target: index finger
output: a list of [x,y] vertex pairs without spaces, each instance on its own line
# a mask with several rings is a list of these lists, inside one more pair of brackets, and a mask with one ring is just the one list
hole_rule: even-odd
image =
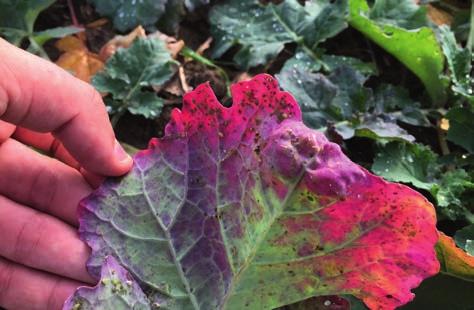
[[98,174],[114,176],[125,174],[130,168],[133,162],[115,139],[113,130],[100,94],[90,85],[76,78],[52,63],[24,51],[0,39],[0,119],[39,132],[52,132],[55,137],[59,139],[74,158],[87,170]]

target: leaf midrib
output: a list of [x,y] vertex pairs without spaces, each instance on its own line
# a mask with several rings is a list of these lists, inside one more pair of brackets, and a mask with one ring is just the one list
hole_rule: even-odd
[[[172,239],[171,235],[169,231],[161,220],[156,214],[154,210],[152,202],[150,198],[146,189],[145,179],[142,171],[140,168],[140,174],[142,182],[143,192],[144,196],[149,207],[152,213],[163,232],[164,232],[166,241],[167,241],[169,249],[170,250],[174,265],[175,265],[179,276],[186,290],[188,296],[194,309],[198,310],[200,309],[199,304],[195,295],[191,291],[190,285],[183,271],[182,267],[175,249],[172,243]],[[186,166],[185,171],[188,171],[189,165],[189,153],[188,153]],[[184,176],[186,187],[188,180],[188,175],[186,172]],[[185,198],[181,204],[185,203],[186,199]],[[171,224],[170,227],[174,227]],[[176,214],[177,216],[179,209]]]

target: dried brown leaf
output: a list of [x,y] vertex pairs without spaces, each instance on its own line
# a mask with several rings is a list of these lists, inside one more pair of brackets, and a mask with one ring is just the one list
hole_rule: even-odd
[[56,42],[56,47],[63,53],[56,62],[57,65],[70,72],[78,78],[89,83],[93,75],[94,75],[103,68],[104,64],[97,54],[90,52],[85,43],[85,33],[80,33],[82,34],[68,36],[61,39]]

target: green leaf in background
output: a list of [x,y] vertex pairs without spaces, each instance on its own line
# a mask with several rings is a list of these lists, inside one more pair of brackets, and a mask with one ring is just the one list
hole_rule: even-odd
[[53,4],[56,0],[0,0],[0,36],[2,36],[13,44],[19,46],[25,39],[29,40],[30,45],[28,49],[29,51],[40,55],[46,58],[49,58],[41,46],[48,40],[54,38],[60,38],[65,36],[83,31],[82,28],[72,26],[55,28],[37,32],[34,31],[34,25],[39,14]]
[[474,256],[474,224],[471,224],[456,232],[455,237],[455,241],[458,246],[466,251],[469,255]]
[[84,30],[85,29],[74,26],[69,26],[65,27],[58,27],[36,32],[33,34],[34,38],[35,41],[40,45],[42,45],[49,40],[55,38],[62,38],[69,35],[84,31]]
[[34,29],[34,24],[39,14],[55,2],[55,0],[39,0],[35,1],[25,0],[0,0],[0,32],[11,42],[16,45],[19,45],[24,38],[33,33]]
[[462,169],[451,170],[444,173],[438,159],[438,155],[432,151],[429,147],[419,144],[415,144],[395,142],[391,142],[383,146],[380,151],[376,154],[371,170],[376,174],[390,181],[408,183],[420,189],[426,190],[435,198],[437,209],[441,214],[452,220],[473,220],[474,218],[468,207],[468,203],[462,198],[468,191],[470,192],[474,187],[470,176]]
[[[341,66],[347,66],[352,68],[356,70],[363,75],[367,76],[376,75],[378,74],[375,64],[371,63],[367,63],[357,58],[342,56],[324,54],[320,56],[319,62],[320,62],[325,71],[330,72]],[[302,53],[299,58],[300,60],[304,57],[309,57]],[[287,61],[293,60],[291,59],[295,58],[298,60],[298,52],[294,57]],[[307,61],[310,62],[309,58]]]
[[444,67],[444,58],[434,33],[430,28],[424,27],[414,30],[408,30],[392,24],[394,23],[383,24],[375,20],[370,19],[371,10],[365,0],[350,0],[350,16],[349,21],[351,25],[377,44],[386,50],[399,60],[418,76],[425,86],[433,101],[438,104],[444,102],[445,98],[445,85],[440,76]]
[[117,30],[123,32],[132,29],[139,25],[145,26],[149,26],[157,22],[160,17],[162,16],[165,11],[168,0],[89,0],[89,2],[93,3],[98,13],[105,16],[109,17],[113,20],[114,26]]
[[474,113],[468,108],[453,108],[447,113],[446,118],[449,119],[449,124],[450,124],[447,136],[447,139],[456,144],[461,146],[465,149],[471,153],[474,153]]
[[157,96],[155,92],[150,90],[153,87],[161,86],[171,78],[176,70],[176,63],[171,57],[165,45],[161,40],[155,39],[148,39],[138,38],[129,49],[119,49],[107,62],[104,71],[100,72],[93,78],[92,82],[98,91],[108,93],[110,97],[105,99],[110,113],[114,115],[112,119],[114,124],[117,122],[119,117],[127,110],[133,114],[138,114],[148,118],[153,118],[160,114],[163,103],[163,99]]
[[193,11],[197,8],[204,5],[209,4],[210,0],[184,0],[184,3],[186,7],[189,11]]
[[459,46],[453,33],[448,26],[444,25],[440,27],[440,42],[444,53],[446,57],[450,73],[451,80],[453,84],[451,90],[467,99],[470,103],[474,105],[474,96],[473,92],[474,82],[474,78],[471,74],[472,66],[472,58],[471,51],[467,48],[463,48]]
[[429,190],[433,187],[435,179],[434,173],[437,168],[437,156],[427,147],[420,144],[410,144],[393,142],[384,146],[382,150],[376,155],[372,167],[372,171],[388,180],[393,181],[407,183],[411,184],[419,188]]
[[416,126],[430,126],[430,123],[425,114],[421,111],[419,102],[415,102],[410,97],[407,89],[389,84],[382,84],[374,91],[374,106],[376,113],[382,113],[385,111],[392,111],[390,114],[398,120],[402,122]]
[[458,170],[449,171],[441,175],[437,185],[434,186],[431,190],[432,195],[436,198],[438,210],[447,217],[452,220],[461,219],[474,220],[471,211],[467,208],[467,204],[462,197],[465,192],[470,189],[474,189],[474,183],[472,183],[469,175],[462,169],[456,169]]
[[296,0],[289,0],[277,5],[272,4],[262,5],[256,0],[250,1],[230,0],[222,4],[214,6],[210,13],[211,32],[215,41],[213,52],[213,57],[219,57],[236,44],[240,47],[233,60],[241,67],[245,69],[267,63],[278,55],[286,43],[296,42],[304,52],[316,59],[315,51],[318,44],[335,35],[348,26],[345,20],[347,12],[347,0],[322,0],[314,1],[303,6]]
[[337,68],[328,76],[305,69],[305,63],[303,59],[298,63],[296,60],[287,62],[277,77],[285,90],[292,93],[302,109],[305,123],[316,129],[327,125],[327,121],[341,121],[351,117],[353,113],[364,110],[363,107],[371,94],[371,90],[363,87],[366,77],[350,67],[344,66]]
[[454,16],[454,19],[451,25],[450,24],[451,29],[455,34],[456,38],[460,41],[467,41],[469,36],[470,26],[470,9],[459,9]]
[[[410,107],[405,110],[410,111],[418,104],[409,99],[408,95],[394,87],[385,86],[376,91],[375,96],[371,89],[364,87],[367,78],[375,71],[372,66],[354,58],[335,56],[323,56],[320,61],[314,62],[305,53],[296,53],[295,57],[287,61],[281,71],[277,76],[283,88],[293,94],[301,107],[305,124],[316,129],[331,126],[344,139],[351,139],[354,135],[376,139],[401,140],[414,141],[414,137],[410,135],[397,124],[397,120],[411,121],[415,123],[415,116],[404,112],[401,108]],[[323,67],[328,68],[333,71],[327,76],[317,71]],[[338,61],[341,65],[337,66]]]
[[427,12],[426,7],[420,6],[413,0],[376,0],[369,14],[369,18],[375,22],[381,24],[389,24],[407,29],[415,29],[430,25],[428,24]]

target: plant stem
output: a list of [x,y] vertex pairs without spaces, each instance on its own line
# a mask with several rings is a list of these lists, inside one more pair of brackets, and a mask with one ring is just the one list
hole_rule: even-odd
[[474,214],[468,211],[466,211],[465,218],[466,220],[472,224],[474,223]]
[[227,88],[227,92],[230,97],[230,80],[225,70],[218,66],[213,62],[209,59],[197,53],[189,47],[185,46],[183,48],[180,53],[182,56],[190,58],[198,62],[213,68],[217,70],[220,75],[224,78]]
[[72,22],[74,26],[78,27],[80,26],[78,22],[77,15],[76,17],[75,11],[72,0],[67,0],[67,2],[71,18]]
[[116,126],[119,120],[124,114],[126,110],[124,108],[123,110],[114,114],[111,118],[111,123],[113,128],[115,129]]
[[35,37],[29,36],[28,39],[30,43],[30,47],[35,54],[37,53],[40,56],[45,59],[50,60],[49,56],[48,55],[45,50],[44,50],[40,44],[38,44],[34,38]]
[[447,142],[445,133],[442,128],[441,130],[440,123],[439,121],[436,128],[437,132],[438,140],[442,155],[449,155],[450,153],[450,151]]
[[472,53],[474,42],[474,2],[472,2],[471,6],[470,25],[470,29],[467,45],[468,50]]

